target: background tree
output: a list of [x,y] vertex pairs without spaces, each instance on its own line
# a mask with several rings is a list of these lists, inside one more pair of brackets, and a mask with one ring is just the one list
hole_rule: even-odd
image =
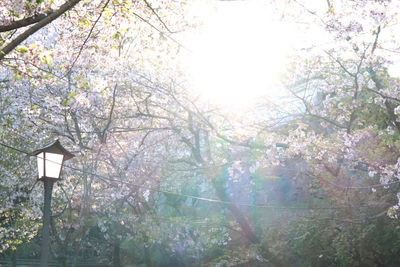
[[[390,26],[397,17],[395,3],[372,1],[328,1],[322,10],[313,10],[300,0],[285,3],[285,18],[319,25],[336,37],[328,46],[296,51],[291,68],[284,80],[288,106],[270,99],[242,117],[200,101],[193,95],[188,82],[177,64],[177,54],[186,48],[174,38],[174,33],[189,28],[196,21],[183,16],[187,3],[176,1],[158,3],[119,1],[27,1],[19,5],[3,4],[1,73],[0,112],[2,153],[0,168],[5,178],[1,178],[0,253],[36,257],[35,246],[40,239],[41,188],[34,184],[35,167],[24,158],[23,150],[32,150],[58,137],[78,156],[64,170],[65,181],[57,184],[54,194],[52,225],[52,256],[63,266],[77,265],[84,259],[96,259],[95,264],[166,266],[219,266],[223,265],[270,266],[386,266],[397,265],[397,236],[399,132],[398,117],[398,79],[390,75],[387,49],[391,50]],[[357,14],[357,21],[347,13]]]

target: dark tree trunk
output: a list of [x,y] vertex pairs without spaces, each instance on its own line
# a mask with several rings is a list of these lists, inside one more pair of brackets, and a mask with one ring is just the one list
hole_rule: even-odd
[[[247,219],[240,209],[233,203],[232,203],[228,205],[228,208],[236,220],[239,224],[241,228],[243,233],[247,240],[256,245],[259,241],[258,237],[255,235],[254,231],[250,225],[249,221]],[[231,202],[231,200],[227,195],[222,188],[215,188],[217,193],[218,198],[224,201]]]
[[12,267],[17,267],[17,258],[16,251],[13,251],[12,253],[12,257],[11,261]]
[[114,241],[113,248],[113,267],[120,267],[120,245],[119,240],[115,240],[117,241]]
[[[227,202],[229,202],[228,207],[229,211],[231,212],[233,216],[240,226],[242,232],[245,237],[250,243],[255,244],[262,245],[259,239],[255,233],[243,211],[239,209],[237,205],[235,205],[226,193],[223,186],[220,184],[214,183],[214,187],[217,195],[220,200]],[[267,266],[279,267],[284,266],[279,259],[278,259],[270,252],[269,247],[261,246],[261,252],[271,264]]]

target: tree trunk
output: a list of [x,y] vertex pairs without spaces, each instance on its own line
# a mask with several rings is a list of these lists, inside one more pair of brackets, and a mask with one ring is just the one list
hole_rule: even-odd
[[115,240],[113,244],[113,267],[120,267],[120,245],[119,240]]
[[17,252],[16,250],[12,252],[11,265],[13,267],[17,267]]
[[[228,205],[228,209],[229,209],[241,228],[243,233],[247,240],[256,245],[259,241],[258,237],[255,234],[249,222],[245,216],[239,208],[233,203],[232,203]],[[218,198],[223,201],[231,202],[231,200],[224,191],[224,189],[215,187]]]
[[239,224],[243,234],[248,241],[253,244],[261,245],[261,252],[266,258],[270,262],[270,266],[279,267],[284,266],[279,259],[278,259],[270,252],[269,248],[260,243],[260,241],[251,226],[250,223],[245,215],[232,201],[226,193],[223,186],[214,183],[214,187],[218,198],[223,201],[230,202],[228,208],[237,222]]

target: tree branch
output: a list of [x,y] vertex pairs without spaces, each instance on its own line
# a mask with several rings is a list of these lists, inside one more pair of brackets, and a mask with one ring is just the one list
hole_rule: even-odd
[[371,54],[373,54],[377,46],[379,34],[380,34],[381,29],[380,25],[379,25],[375,34],[376,35],[375,40],[373,44],[372,51],[371,49]]
[[25,18],[17,21],[12,22],[11,24],[5,25],[1,25],[0,28],[0,32],[5,32],[28,26],[32,24],[34,24],[44,19],[54,12],[51,12],[53,11],[46,13],[36,14],[30,17]]
[[175,33],[169,29],[165,23],[160,17],[158,14],[153,8],[147,0],[143,0],[148,8],[149,8],[152,12],[157,18],[164,27],[169,33]]
[[81,46],[77,56],[76,57],[70,66],[68,72],[66,73],[70,73],[71,72],[73,67],[77,61],[80,56],[82,52],[84,47],[92,34],[93,31],[96,25],[100,19],[104,11],[108,4],[109,4],[110,0],[107,0],[107,1],[104,5],[100,13],[90,30],[86,38]]
[[343,71],[349,75],[349,76],[354,77],[355,77],[356,74],[351,73],[343,64],[340,60],[332,55],[332,54],[325,50],[324,52],[336,62],[337,62],[339,66],[343,69]]
[[82,0],[70,0],[65,3],[57,10],[52,13],[41,20],[24,32],[18,36],[12,41],[7,45],[0,50],[0,60],[3,60],[4,57],[30,36],[56,19],[67,11],[73,8],[76,4],[80,2]]
[[105,142],[106,140],[106,134],[111,124],[112,120],[113,113],[114,111],[116,98],[117,84],[115,84],[112,97],[112,102],[111,106],[107,123],[101,134],[100,139],[101,142]]

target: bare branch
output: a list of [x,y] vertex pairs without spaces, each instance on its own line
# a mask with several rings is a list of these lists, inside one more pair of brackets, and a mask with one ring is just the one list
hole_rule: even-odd
[[70,66],[69,69],[68,73],[71,72],[72,69],[76,62],[80,56],[82,52],[84,47],[89,39],[96,25],[100,19],[105,9],[110,1],[111,0],[106,0],[108,1],[104,4],[103,8],[100,13],[90,30],[86,38],[81,46],[77,56],[76,57]]
[[165,23],[160,17],[158,14],[153,8],[147,0],[143,0],[147,6],[157,18],[164,27],[169,33],[176,33],[172,31],[171,31]]
[[346,73],[350,76],[353,77],[356,75],[352,73],[343,65],[343,63],[336,58],[330,53],[327,51],[324,52],[336,62],[339,64],[339,65],[345,72]]
[[379,25],[375,34],[376,36],[374,43],[373,42],[373,46],[371,52],[371,54],[373,54],[377,46],[378,39],[381,29],[381,28]]
[[116,95],[117,87],[119,85],[115,84],[112,97],[112,103],[108,119],[107,123],[103,131],[102,130],[101,139],[104,143],[106,138],[105,135],[111,124],[112,120],[113,113],[115,106]]
[[138,14],[134,12],[131,13],[141,20],[147,24],[162,35],[168,38],[174,42],[179,46],[190,52],[192,52],[191,50],[182,44],[174,38],[167,34],[162,31],[148,21]]

